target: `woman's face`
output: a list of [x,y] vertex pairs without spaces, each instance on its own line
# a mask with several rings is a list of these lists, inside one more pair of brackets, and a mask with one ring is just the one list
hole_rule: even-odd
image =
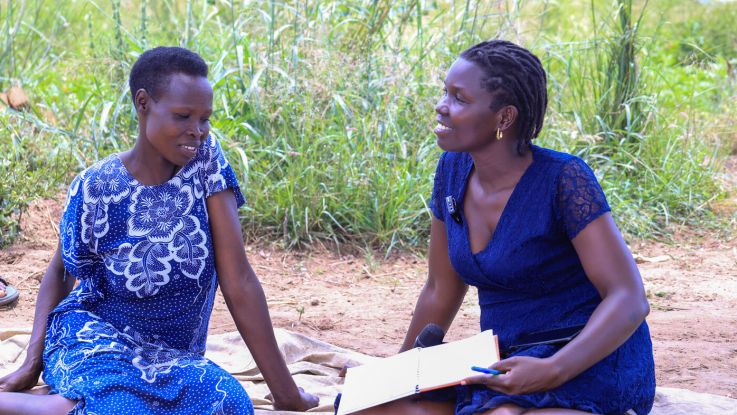
[[209,118],[212,113],[213,90],[207,78],[177,73],[170,77],[168,86],[156,101],[148,94],[147,107],[143,123],[142,133],[149,143],[166,160],[176,166],[183,166],[196,155],[198,147],[205,140],[209,133]]
[[489,107],[494,96],[481,85],[484,75],[483,70],[475,64],[461,58],[453,64],[448,72],[444,81],[444,94],[436,105],[437,119],[438,123],[434,131],[437,137],[437,145],[446,151],[461,152],[470,152],[481,149],[494,141],[496,130],[499,124],[499,114]]

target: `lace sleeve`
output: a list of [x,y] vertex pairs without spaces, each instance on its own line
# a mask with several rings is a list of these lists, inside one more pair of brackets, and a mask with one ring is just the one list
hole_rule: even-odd
[[592,221],[610,210],[603,191],[590,167],[582,159],[574,158],[566,163],[562,170],[558,179],[556,207],[558,220],[559,218],[569,239],[572,239]]

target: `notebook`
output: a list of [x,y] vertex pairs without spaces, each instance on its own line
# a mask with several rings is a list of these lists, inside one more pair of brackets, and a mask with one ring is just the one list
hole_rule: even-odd
[[500,359],[497,338],[490,329],[472,337],[431,347],[413,349],[357,367],[351,367],[347,371],[337,415],[349,414],[411,395],[459,384],[465,378],[480,374],[471,370],[472,366],[488,367]]

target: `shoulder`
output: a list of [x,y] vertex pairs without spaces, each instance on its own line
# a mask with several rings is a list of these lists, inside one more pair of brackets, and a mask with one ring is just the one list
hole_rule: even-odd
[[561,168],[565,165],[576,159],[581,160],[579,157],[571,154],[533,145],[532,149],[534,155],[535,161],[543,164],[547,164],[560,167]]
[[533,146],[534,157],[536,162],[546,167],[546,170],[552,175],[556,177],[567,175],[576,174],[582,170],[590,170],[590,168],[584,160],[575,155],[546,148]]
[[218,140],[211,135],[207,137],[198,148],[197,152],[194,158],[187,163],[182,169],[179,174],[185,178],[190,178],[198,174],[203,175],[217,174],[221,168],[220,164],[225,164],[225,162],[220,160],[222,157],[222,152]]
[[458,152],[443,152],[439,158],[434,180],[434,187],[437,191],[441,188],[448,190],[456,189],[462,185],[473,164],[473,160],[468,153]]
[[67,203],[83,189],[87,192],[94,192],[95,188],[99,189],[101,185],[109,185],[110,182],[116,181],[120,183],[127,181],[126,170],[117,154],[112,154],[96,162],[83,170],[75,176],[70,185],[67,195]]
[[111,154],[89,166],[77,175],[76,179],[77,179],[83,182],[93,180],[100,177],[102,175],[107,175],[117,173],[123,166],[121,161],[117,154]]
[[220,143],[217,138],[209,134],[208,136],[199,147],[194,158],[191,160],[183,167],[182,172],[185,177],[189,177],[197,171],[204,169],[204,173],[214,173],[221,168],[226,167],[228,164],[224,157]]
[[452,175],[463,171],[471,165],[473,161],[468,153],[462,152],[443,152],[439,159],[437,173],[444,175]]
[[208,136],[202,144],[198,153],[198,157],[201,155],[204,161],[210,160],[214,158],[218,158],[222,156],[222,148],[220,142],[217,138],[212,135],[208,135]]

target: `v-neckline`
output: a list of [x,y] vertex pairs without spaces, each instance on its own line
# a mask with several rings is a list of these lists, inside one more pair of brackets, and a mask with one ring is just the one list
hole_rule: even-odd
[[469,183],[470,176],[474,167],[473,159],[468,154],[469,163],[467,168],[459,197],[460,202],[458,208],[460,214],[462,218],[463,228],[465,235],[465,239],[468,250],[474,258],[490,250],[496,237],[500,233],[499,228],[506,222],[507,208],[513,201],[519,192],[520,185],[529,174],[536,162],[537,146],[531,145],[530,147],[533,160],[527,167],[514,187],[510,196],[503,208],[500,217],[494,230],[485,246],[479,251],[474,253],[471,246],[470,234],[467,220],[465,220],[465,212],[464,208],[465,202],[465,196]]

